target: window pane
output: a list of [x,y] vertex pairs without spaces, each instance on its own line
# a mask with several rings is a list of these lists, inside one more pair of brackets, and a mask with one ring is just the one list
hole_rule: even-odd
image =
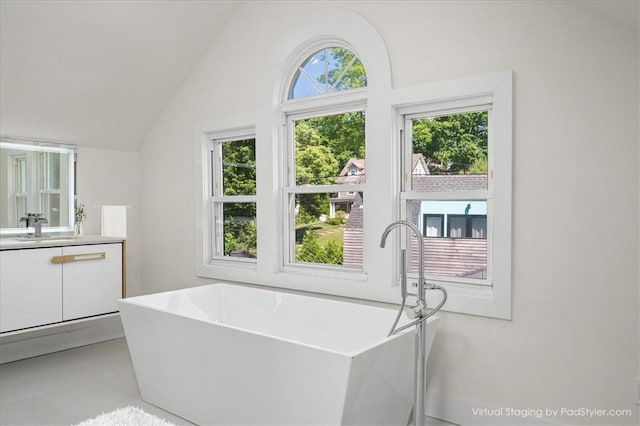
[[[294,205],[296,221],[295,230],[295,262],[336,265],[341,265],[361,268],[363,264],[363,225],[364,207],[361,193],[357,193],[350,202],[346,203],[335,194],[323,193],[313,194],[291,194],[295,199]],[[320,212],[319,216],[311,215],[310,211]]]
[[365,113],[360,111],[341,114],[309,118],[295,121],[295,185],[323,185],[339,183],[362,183],[365,179]]
[[56,190],[60,189],[60,153],[45,152],[39,153],[38,160],[39,181],[40,189],[45,190],[55,189]]
[[27,168],[26,157],[21,155],[21,156],[13,156],[14,174],[14,193],[19,194],[23,194],[27,192],[27,186],[26,182]]
[[48,165],[49,189],[53,189],[60,190],[60,153],[48,153]]
[[[485,279],[487,268],[487,228],[487,200],[458,200],[454,201],[411,201],[411,221],[421,229],[427,228],[427,237],[431,224],[430,218],[442,217],[443,227],[448,232],[441,238],[424,238],[424,249],[425,274],[440,276],[449,276]],[[417,254],[418,240],[413,236],[411,240],[411,251],[412,255],[411,272],[417,272],[418,260]]]
[[422,234],[426,237],[442,237],[443,233],[444,215],[438,214],[439,215],[427,214],[423,214],[423,223],[425,227]]
[[488,112],[484,111],[430,117],[413,120],[412,127],[412,190],[423,192],[468,190],[484,190],[488,188],[487,172],[488,166]]
[[15,227],[19,227],[23,224],[20,224],[19,219],[27,216],[27,197],[25,196],[16,196],[16,213],[15,217],[16,219],[16,223]]
[[255,148],[255,139],[249,139],[226,142],[222,143],[223,195],[256,195],[256,171]]
[[52,227],[56,226],[60,226],[60,194],[54,193],[42,193],[40,197],[41,205],[40,211],[44,216],[47,220],[46,226]]
[[343,48],[334,47],[320,50],[306,59],[297,71],[290,89],[288,99],[296,99],[319,95],[356,88],[366,87],[366,73],[363,65],[353,52]]
[[218,255],[247,258],[257,258],[257,240],[256,217],[256,203],[221,203],[223,221],[222,225],[223,241],[223,253],[216,253]]

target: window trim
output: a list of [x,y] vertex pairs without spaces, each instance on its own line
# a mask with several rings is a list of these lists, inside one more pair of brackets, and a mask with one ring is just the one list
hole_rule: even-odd
[[[312,16],[301,17],[273,43],[259,74],[254,115],[228,116],[223,107],[217,108],[218,120],[196,124],[196,153],[194,173],[197,191],[196,204],[196,270],[199,277],[276,287],[294,291],[316,293],[398,304],[400,300],[398,281],[399,261],[399,234],[392,235],[386,250],[379,247],[380,235],[388,224],[400,218],[399,206],[404,196],[399,193],[401,156],[399,138],[398,111],[427,103],[437,103],[444,108],[447,104],[460,99],[490,97],[493,103],[494,119],[503,123],[496,136],[505,142],[499,165],[494,171],[507,186],[497,189],[500,196],[495,199],[495,211],[504,214],[495,235],[502,243],[496,246],[495,256],[501,258],[504,265],[496,279],[499,284],[491,287],[461,284],[447,284],[449,299],[443,310],[499,318],[511,318],[511,192],[512,72],[508,71],[446,81],[393,88],[389,56],[381,36],[369,22],[355,12],[330,7],[318,9]],[[316,108],[323,108],[333,94],[284,102],[296,66],[323,43],[344,42],[360,59],[367,71],[366,100],[367,121],[365,130],[367,139],[367,186],[376,190],[376,197],[368,197],[364,228],[364,263],[367,269],[361,273],[335,272],[320,276],[314,268],[282,268],[281,241],[285,234],[282,222],[284,193],[281,189],[287,172],[279,169],[284,148],[281,144],[286,136],[286,113],[296,110],[301,103],[314,102]],[[206,171],[203,149],[208,133],[255,126],[256,144],[258,211],[257,217],[259,258],[255,264],[245,267],[227,262],[210,265],[206,258],[206,202],[203,176]],[[353,88],[353,94],[338,93],[341,99],[348,95],[358,102],[364,94]],[[427,292],[430,307],[439,302],[439,294]]]
[[[512,71],[505,71],[479,76],[410,87],[394,90],[392,94],[392,104],[396,116],[397,138],[401,150],[408,151],[401,135],[407,117],[428,114],[445,115],[483,110],[490,106],[489,123],[490,132],[489,167],[488,175],[489,185],[486,191],[468,191],[428,192],[428,199],[454,200],[487,199],[487,205],[487,226],[488,248],[487,275],[490,285],[476,285],[478,280],[461,278],[454,280],[429,277],[429,282],[437,282],[448,290],[450,297],[443,310],[511,320],[511,245],[512,165]],[[419,193],[401,192],[400,197],[400,215],[405,218],[407,201],[424,199]],[[427,292],[429,305],[437,303],[438,299]],[[494,228],[493,223],[501,224]]]
[[239,258],[216,255],[216,245],[220,243],[216,237],[216,205],[226,202],[253,202],[258,203],[257,195],[240,195],[234,196],[216,195],[214,188],[214,181],[220,181],[222,177],[221,171],[214,176],[214,162],[221,158],[221,144],[229,141],[248,139],[255,139],[255,127],[249,124],[225,124],[225,122],[211,122],[198,126],[195,150],[201,154],[196,156],[195,172],[197,177],[196,182],[196,190],[199,195],[201,202],[196,211],[196,231],[198,236],[196,250],[196,270],[198,275],[207,276],[217,271],[221,268],[245,268],[256,269],[256,259]]

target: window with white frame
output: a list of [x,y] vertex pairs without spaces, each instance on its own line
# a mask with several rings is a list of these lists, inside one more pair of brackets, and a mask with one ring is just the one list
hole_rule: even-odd
[[[429,224],[421,224],[422,219],[441,215],[445,222],[442,226],[447,232],[440,239],[424,239],[425,275],[431,279],[478,284],[489,284],[491,271],[490,238],[478,238],[486,233],[487,206],[491,207],[491,184],[488,179],[489,152],[493,147],[489,145],[491,104],[475,105],[472,111],[465,103],[444,112],[425,104],[424,110],[404,115],[404,147],[409,154],[404,163],[404,170],[410,170],[417,156],[421,156],[427,165],[427,175],[406,174],[411,176],[403,181],[403,193],[410,198],[405,209],[406,219],[425,229]],[[418,239],[412,238],[412,249],[417,249]],[[417,259],[411,265],[411,271],[417,271]]]
[[[486,78],[469,79],[476,85],[485,89],[469,90],[464,86],[443,85],[450,88],[449,97],[446,90],[432,101],[417,102],[397,109],[401,134],[403,161],[401,187],[401,217],[414,223],[424,231],[424,273],[428,281],[443,284],[454,293],[449,303],[451,310],[510,319],[511,171],[511,77],[507,72]],[[419,176],[409,173],[417,157],[427,166],[427,173]],[[418,264],[416,257],[409,257],[407,268],[416,277]],[[408,251],[417,252],[418,241],[413,235],[407,245]]]
[[[388,224],[399,219],[413,220],[424,233],[427,246],[426,274],[430,281],[441,283],[450,293],[444,310],[500,318],[511,318],[511,168],[512,72],[500,72],[461,79],[393,88],[389,55],[376,29],[354,12],[321,11],[283,34],[270,53],[259,83],[255,116],[231,116],[200,124],[196,144],[202,154],[198,160],[196,186],[199,198],[196,219],[197,237],[196,255],[198,276],[393,303],[399,301],[399,248],[415,249],[416,242],[397,233],[386,249],[380,248],[380,236]],[[224,193],[223,147],[230,142],[254,139],[257,168],[254,181],[257,193]],[[234,257],[225,244],[225,223],[245,223],[247,217],[254,217],[260,233],[255,252],[260,251],[260,257]],[[457,257],[453,244],[464,248],[475,263]],[[253,209],[250,214],[231,212],[224,205]],[[439,294],[428,294],[430,307],[439,301]],[[468,129],[471,118],[473,131],[455,132],[456,126]],[[414,265],[408,269],[410,279],[418,278]],[[445,142],[438,149],[432,135]],[[252,132],[237,133],[237,128],[252,128]],[[438,253],[432,252],[438,242],[444,247]]]
[[351,172],[365,162],[365,111],[366,93],[362,89],[366,84],[366,74],[361,62],[354,53],[345,47],[331,46],[319,49],[306,58],[297,69],[282,107],[286,117],[286,171],[284,193],[285,228],[289,237],[284,240],[284,266],[315,265],[336,268],[363,270],[363,251],[362,242],[366,174]]
[[256,195],[256,170],[255,139],[252,134],[236,134],[232,136],[220,137],[212,136],[210,144],[210,195],[212,243],[211,258],[226,259],[232,259],[240,261],[253,261],[257,258]]

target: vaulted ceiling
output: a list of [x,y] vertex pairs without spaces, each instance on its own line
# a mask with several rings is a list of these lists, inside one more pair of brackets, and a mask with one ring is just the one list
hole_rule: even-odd
[[240,3],[235,1],[11,1],[1,0],[0,5],[0,135],[53,140],[93,147],[137,151],[149,129],[212,43]]
[[[85,146],[134,151],[139,150],[145,135],[242,2],[238,1],[48,1],[1,0],[0,5],[0,135],[62,141]],[[638,32],[638,0],[600,1],[579,0],[572,3]]]

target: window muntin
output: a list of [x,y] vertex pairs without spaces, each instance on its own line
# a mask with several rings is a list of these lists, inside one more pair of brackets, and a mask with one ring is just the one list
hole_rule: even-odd
[[239,136],[221,139],[213,139],[210,153],[211,163],[211,177],[212,245],[212,258],[231,260],[255,261],[257,257],[257,237],[256,214],[257,205],[256,186],[256,167],[255,138],[251,136]]
[[363,64],[353,52],[341,47],[328,47],[317,51],[306,59],[298,68],[294,76],[288,95],[288,99],[298,99],[322,95],[352,89],[366,87],[367,82]]
[[323,115],[316,113],[310,117],[305,113],[290,115],[288,119],[291,138],[289,186],[285,188],[288,218],[289,238],[285,258],[288,264],[307,264],[339,266],[350,269],[362,269],[363,249],[364,184],[365,178],[365,114],[363,108],[358,110],[335,113],[330,110]]
[[[491,285],[491,268],[489,226],[492,217],[488,212],[491,207],[489,176],[489,126],[490,104],[482,109],[469,111],[463,107],[458,111],[416,113],[405,117],[406,144],[410,157],[405,160],[405,170],[411,170],[410,178],[404,181],[405,199],[409,198],[405,211],[408,218],[424,232],[425,275],[431,279],[465,283]],[[409,271],[417,273],[417,258],[413,255]],[[417,249],[418,240],[412,236],[411,249],[414,254]]]

